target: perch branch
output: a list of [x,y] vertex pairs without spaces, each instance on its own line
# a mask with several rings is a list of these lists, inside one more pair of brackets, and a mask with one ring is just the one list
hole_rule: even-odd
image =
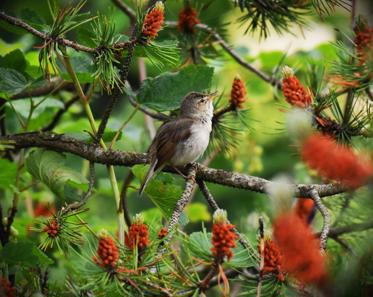
[[310,195],[311,197],[314,201],[317,208],[320,212],[323,218],[323,225],[322,230],[320,236],[320,245],[323,250],[327,249],[326,248],[327,240],[330,229],[330,222],[331,220],[330,215],[328,210],[322,202],[320,197],[317,191],[315,190],[311,190]]
[[[47,41],[52,41],[56,42],[61,45],[72,48],[78,51],[82,51],[90,53],[95,53],[100,50],[100,47],[94,48],[88,47],[77,43],[77,42],[64,38],[54,38],[45,33],[39,31],[28,24],[22,20],[18,18],[14,17],[8,15],[3,12],[0,12],[0,18],[10,24],[24,29],[35,36]],[[118,50],[127,48],[132,42],[121,42],[112,45],[111,47]]]
[[[43,132],[32,132],[2,136],[0,136],[0,143],[6,143],[13,146],[16,149],[35,147],[45,148],[51,150],[70,153],[96,163],[121,166],[132,166],[138,164],[145,164],[149,162],[149,156],[145,153],[141,153],[121,151],[107,151],[94,144],[89,144],[68,136],[59,134]],[[196,178],[204,181],[261,193],[265,193],[265,189],[271,182],[262,178],[224,170],[210,168],[197,163]],[[310,198],[310,192],[313,188],[318,193],[320,197],[336,195],[347,191],[348,189],[339,184],[296,184],[294,196],[299,197]],[[163,171],[176,173],[174,169],[167,167]],[[181,169],[182,172],[186,174],[186,169]]]
[[[369,221],[371,222],[359,223],[345,226],[333,228],[332,227],[329,231],[329,232],[328,236],[334,238],[334,237],[338,237],[344,234],[349,233],[357,232],[361,231],[365,231],[371,229],[373,229],[373,221]],[[321,236],[321,233],[317,233],[318,236]]]

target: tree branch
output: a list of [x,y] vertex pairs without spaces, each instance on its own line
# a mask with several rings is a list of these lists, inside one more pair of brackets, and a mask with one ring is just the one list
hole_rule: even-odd
[[[132,166],[138,164],[145,164],[149,162],[149,158],[147,154],[143,153],[120,151],[106,151],[97,145],[84,142],[68,136],[59,134],[42,132],[32,132],[3,136],[0,137],[0,143],[4,142],[11,145],[16,149],[35,147],[45,148],[51,150],[70,153],[96,163],[121,166]],[[224,170],[220,169],[209,168],[197,163],[196,178],[204,181],[261,193],[265,193],[265,189],[272,182],[262,178]],[[320,197],[335,195],[349,190],[340,184],[297,184],[295,187],[294,197],[299,197],[310,198],[310,190],[316,190]],[[175,173],[174,169],[167,167],[163,171]],[[181,169],[182,172],[186,174],[186,169]]]
[[[95,48],[88,47],[77,43],[77,42],[64,38],[54,38],[45,33],[39,31],[23,21],[21,19],[14,17],[8,15],[3,12],[0,12],[0,18],[10,24],[24,29],[35,36],[47,41],[53,41],[61,45],[72,48],[78,51],[82,51],[90,53],[94,53],[101,49],[99,47]],[[131,43],[129,42],[119,42],[121,43],[116,43],[110,46],[118,50],[127,48]]]
[[[349,233],[357,232],[361,231],[365,231],[369,229],[373,229],[373,221],[369,221],[371,222],[360,223],[344,226],[341,227],[331,228],[328,235],[330,237],[338,237],[344,234]],[[317,233],[317,236],[320,236],[321,234],[322,233]]]
[[320,212],[323,218],[323,225],[322,230],[320,236],[320,245],[323,250],[327,249],[326,248],[327,241],[330,228],[330,222],[331,220],[330,215],[328,210],[322,202],[320,197],[317,191],[315,190],[311,190],[310,193],[311,198],[313,199],[317,208]]

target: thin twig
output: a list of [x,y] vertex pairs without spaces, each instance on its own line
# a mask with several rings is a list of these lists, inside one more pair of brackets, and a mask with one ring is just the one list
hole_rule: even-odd
[[264,265],[264,252],[265,248],[264,243],[264,222],[262,217],[260,217],[259,220],[259,255],[260,259],[259,268],[259,275],[257,281],[256,293],[256,297],[260,297],[261,296],[262,284],[262,280]]
[[[82,51],[90,53],[94,53],[100,50],[100,47],[94,48],[88,47],[77,43],[77,42],[64,38],[54,38],[45,33],[39,31],[23,21],[21,19],[14,17],[8,15],[3,12],[0,12],[0,18],[10,24],[24,29],[35,36],[47,41],[52,41],[64,46],[72,48],[78,51]],[[111,45],[111,47],[119,50],[127,48],[130,46],[131,42],[122,42]]]
[[[212,195],[204,181],[200,179],[197,179],[197,183],[201,191],[209,205],[214,211],[220,209],[216,201]],[[234,226],[233,230],[235,234],[237,234],[239,239],[238,239],[241,245],[246,249],[252,250],[250,245],[236,228]],[[230,224],[229,220],[228,223]]]
[[131,23],[134,24],[136,21],[136,15],[135,11],[122,1],[120,0],[112,0],[113,3],[129,17]]
[[[205,24],[200,23],[200,24],[195,25],[195,28],[205,32],[211,35],[221,46],[236,62],[251,72],[257,75],[263,80],[277,88],[281,89],[281,82],[277,80],[263,72],[257,69],[249,63],[247,62],[223,39],[221,35],[217,33],[214,29]],[[166,22],[166,26],[174,28],[178,27],[177,26],[177,22]]]
[[320,243],[321,249],[325,250],[326,248],[327,241],[330,228],[330,224],[331,220],[329,212],[322,202],[318,192],[314,189],[310,192],[311,199],[312,198],[313,199],[317,208],[320,212],[323,218],[323,225],[322,230],[320,236]]
[[[331,237],[337,237],[347,233],[350,233],[364,231],[371,229],[373,229],[373,221],[368,222],[353,224],[345,226],[333,228],[330,229],[329,232],[328,236]],[[316,235],[321,237],[321,233],[317,233]]]
[[131,183],[134,178],[134,176],[132,172],[132,170],[130,170],[124,179],[120,195],[120,205],[122,212],[123,210],[124,219],[127,225],[127,226],[131,226],[132,222],[131,223],[131,218],[127,204],[127,192],[129,187]]

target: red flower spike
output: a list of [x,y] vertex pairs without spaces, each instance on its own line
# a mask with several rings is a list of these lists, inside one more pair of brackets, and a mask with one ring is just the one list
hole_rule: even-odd
[[373,57],[372,53],[373,49],[373,28],[369,27],[367,23],[363,22],[361,22],[354,28],[355,34],[355,40],[354,40],[356,47],[356,52],[359,59],[360,64],[363,64],[368,60],[372,59]]
[[168,231],[166,227],[162,227],[158,233],[158,239],[162,239],[167,236],[168,232]]
[[0,296],[9,297],[15,297],[16,295],[16,291],[14,287],[11,284],[8,279],[2,277],[1,279],[0,277]]
[[[272,273],[276,274],[278,280],[282,282],[285,280],[285,276],[283,271],[282,270],[282,256],[280,252],[278,247],[274,241],[270,239],[266,239],[264,243],[264,266],[261,273],[266,274]],[[259,251],[259,247],[258,245],[258,249]]]
[[34,212],[34,217],[49,217],[55,214],[56,212],[55,206],[53,204],[51,205],[39,202],[38,202],[35,207]]
[[179,12],[178,25],[178,30],[184,33],[194,33],[194,27],[195,25],[200,23],[200,21],[197,16],[197,12],[194,8],[190,7],[186,7]]
[[298,198],[295,205],[294,210],[295,213],[304,223],[309,224],[312,219],[315,207],[314,202],[312,199],[300,198]]
[[111,237],[105,233],[104,233],[99,236],[99,241],[97,251],[97,255],[93,256],[93,261],[98,265],[103,268],[115,268],[117,265],[119,257],[119,250],[114,241],[112,237]]
[[301,84],[291,68],[286,65],[283,69],[282,91],[286,100],[290,105],[302,108],[306,108],[310,106],[312,102],[312,98],[310,92]]
[[134,220],[129,229],[128,233],[125,234],[125,245],[131,250],[133,250],[136,246],[140,250],[142,250],[146,248],[149,244],[149,237],[148,228],[146,224],[144,224],[143,218],[139,215],[137,215]]
[[214,214],[214,222],[212,232],[212,243],[213,247],[211,249],[213,255],[217,258],[223,260],[225,256],[229,261],[233,256],[233,252],[230,250],[236,246],[236,241],[235,241],[238,237],[234,232],[234,225],[227,223],[226,212],[223,210],[217,210]]
[[241,78],[238,75],[234,78],[232,86],[231,93],[230,103],[236,108],[242,108],[246,99],[247,92],[246,89],[245,84]]
[[314,235],[309,227],[294,213],[285,213],[276,218],[273,225],[273,233],[274,239],[282,256],[282,265],[283,269],[304,284],[314,284],[320,286],[327,280],[327,275],[324,255],[321,254],[319,240]]
[[335,140],[328,136],[317,133],[310,135],[303,143],[301,150],[301,158],[307,163],[310,168],[317,170],[320,175],[327,179],[338,181],[351,188],[355,188],[364,184],[373,174],[373,165],[369,162],[365,162],[358,157],[350,148],[341,145],[335,142]]
[[142,30],[142,36],[150,40],[152,40],[156,38],[164,22],[164,6],[162,2],[158,1],[155,5],[153,9],[148,12],[145,17]]
[[61,229],[60,225],[56,219],[54,219],[52,220],[47,222],[44,228],[43,227],[43,231],[47,233],[50,238],[56,238],[59,236],[60,230]]

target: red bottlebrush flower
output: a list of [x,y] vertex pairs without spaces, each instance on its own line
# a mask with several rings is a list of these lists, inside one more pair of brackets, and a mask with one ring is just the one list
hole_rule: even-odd
[[[264,266],[261,273],[266,274],[273,273],[277,275],[277,279],[282,282],[285,280],[285,276],[283,271],[282,270],[282,256],[280,252],[278,247],[274,241],[270,239],[266,239],[264,242]],[[258,249],[260,253],[259,247],[258,245]]]
[[314,215],[315,207],[314,202],[312,199],[299,198],[296,202],[294,209],[295,214],[305,223],[308,224],[310,223]]
[[162,239],[167,236],[168,232],[168,231],[166,227],[162,227],[158,233],[158,239]]
[[302,145],[301,158],[307,163],[310,168],[317,170],[320,175],[328,179],[338,181],[349,187],[353,188],[363,185],[373,174],[373,166],[369,163],[363,161],[349,148],[336,143],[331,137],[317,133],[315,133],[306,138]]
[[273,225],[273,231],[274,239],[282,256],[282,266],[284,270],[296,278],[301,282],[305,284],[310,284],[321,285],[327,280],[327,275],[324,256],[321,254],[319,240],[314,235],[309,227],[294,213],[285,213],[276,218]]
[[16,295],[16,291],[14,287],[11,284],[8,279],[4,278],[0,278],[0,296],[9,297],[15,297]]
[[48,221],[43,229],[43,231],[47,233],[50,238],[55,238],[59,236],[60,230],[60,225],[56,219],[54,219],[49,221]]
[[200,23],[200,21],[197,16],[197,12],[194,8],[190,7],[186,7],[180,11],[178,21],[178,30],[184,33],[194,33],[194,27],[195,25]]
[[146,248],[149,244],[149,237],[148,228],[146,224],[144,224],[143,217],[142,219],[141,215],[136,215],[133,222],[130,227],[128,233],[125,234],[125,244],[128,248],[132,250],[136,247],[140,250],[142,250]]
[[291,68],[286,65],[283,69],[283,77],[282,84],[283,82],[282,89],[283,93],[287,102],[293,106],[296,106],[302,108],[306,108],[312,104],[312,98],[310,92],[301,84]]
[[45,203],[38,202],[35,207],[34,212],[34,217],[48,217],[54,215],[56,212],[54,205],[45,204]]
[[245,85],[242,79],[241,79],[238,75],[234,78],[231,90],[231,94],[230,103],[236,108],[242,108],[245,101],[246,101],[246,97],[247,93]]
[[112,237],[111,237],[105,233],[103,233],[99,235],[99,241],[97,251],[97,255],[93,257],[93,261],[98,265],[103,268],[115,268],[117,265],[119,257],[119,251]]
[[226,211],[222,210],[217,210],[214,214],[214,222],[212,232],[212,243],[213,247],[211,249],[213,255],[220,260],[223,260],[225,256],[229,261],[233,257],[233,253],[231,249],[237,246],[235,240],[239,237],[233,232],[234,225],[227,223]]
[[372,53],[373,49],[373,28],[369,27],[367,23],[362,21],[361,20],[355,28],[354,27],[355,35],[355,40],[354,40],[356,47],[356,52],[358,57],[361,64],[364,64],[367,60],[371,60],[373,57]]
[[156,38],[164,22],[164,6],[162,2],[158,1],[155,5],[153,9],[152,9],[146,14],[143,25],[142,32],[142,36],[146,38],[151,40]]

